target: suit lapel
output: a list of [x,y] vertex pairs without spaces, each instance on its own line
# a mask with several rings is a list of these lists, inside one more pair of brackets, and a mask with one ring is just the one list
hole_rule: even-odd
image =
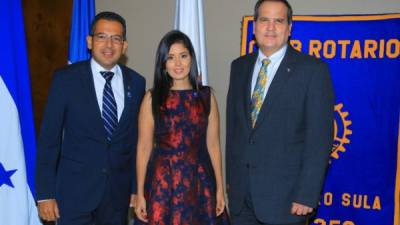
[[90,65],[90,61],[89,59],[84,67],[82,73],[82,83],[84,87],[83,90],[87,92],[82,96],[86,96],[87,100],[88,106],[90,110],[95,116],[89,117],[92,121],[88,121],[89,124],[94,127],[93,131],[96,135],[98,137],[102,140],[105,140],[106,136],[100,110],[95,91],[92,71]]
[[246,75],[245,85],[243,85],[244,91],[243,89],[242,93],[245,93],[243,103],[244,103],[243,107],[247,124],[249,129],[252,129],[251,114],[250,115],[251,105],[251,88],[252,76],[254,71],[254,67],[258,56],[258,50],[257,52],[250,55],[244,66],[243,74]]
[[137,91],[136,88],[133,88],[132,85],[133,84],[131,76],[129,76],[127,71],[125,67],[121,66],[120,66],[123,78],[124,94],[124,108],[120,119],[117,127],[113,135],[114,136],[118,134],[121,130],[121,125],[124,124],[129,117],[129,113],[131,112],[132,102],[134,101],[134,97],[138,94],[134,92]]
[[293,57],[293,52],[292,48],[288,44],[288,47],[284,57],[279,67],[271,84],[267,93],[264,101],[259,113],[254,129],[256,129],[263,121],[266,116],[270,112],[273,105],[277,100],[283,90],[287,80],[292,73],[293,68],[293,64],[295,60],[295,57]]

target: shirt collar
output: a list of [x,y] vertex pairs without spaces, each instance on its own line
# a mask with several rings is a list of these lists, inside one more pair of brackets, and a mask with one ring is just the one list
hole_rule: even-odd
[[119,67],[120,66],[116,65],[109,70],[108,70],[104,68],[93,58],[92,57],[90,62],[93,74],[100,74],[101,71],[110,71],[114,73],[114,76],[119,76],[120,72],[119,74]]
[[261,50],[259,48],[258,53],[257,63],[262,64],[262,61],[267,58],[272,62],[270,63],[274,63],[278,60],[281,59],[285,55],[287,48],[287,44],[284,45],[284,46],[280,48],[277,52],[273,53],[270,57],[265,56]]

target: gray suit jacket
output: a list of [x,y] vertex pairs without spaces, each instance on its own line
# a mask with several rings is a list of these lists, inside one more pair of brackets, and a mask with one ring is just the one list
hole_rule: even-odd
[[232,62],[227,103],[226,157],[229,206],[231,213],[236,214],[240,212],[246,195],[250,193],[257,218],[264,222],[274,224],[292,223],[302,221],[304,217],[290,215],[292,201],[316,208],[319,200],[333,139],[334,94],[328,66],[322,61],[299,52],[289,46],[266,96],[254,128],[252,128],[250,116],[251,92],[251,79],[255,62],[257,58],[257,53],[240,57]]

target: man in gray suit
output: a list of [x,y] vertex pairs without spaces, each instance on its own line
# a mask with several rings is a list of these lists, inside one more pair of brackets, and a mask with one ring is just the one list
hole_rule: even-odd
[[255,6],[254,17],[254,31],[259,51],[239,58],[232,62],[227,104],[227,129],[226,147],[227,181],[229,203],[233,225],[272,224],[305,224],[308,215],[314,211],[317,206],[321,192],[333,139],[334,95],[329,71],[327,63],[294,50],[288,43],[292,25],[292,8],[286,0],[258,0]]

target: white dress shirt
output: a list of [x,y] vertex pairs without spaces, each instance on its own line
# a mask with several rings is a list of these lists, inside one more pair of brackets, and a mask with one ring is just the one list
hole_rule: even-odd
[[253,73],[252,77],[251,88],[251,96],[250,94],[251,98],[256,84],[258,75],[262,66],[262,62],[264,59],[268,59],[271,61],[267,67],[267,80],[266,87],[263,98],[264,100],[267,93],[276,73],[283,59],[286,52],[287,46],[288,45],[284,45],[283,47],[269,57],[268,57],[263,54],[261,50],[258,50],[258,57],[255,64]]
[[124,107],[124,91],[123,78],[122,73],[120,68],[117,64],[110,70],[105,69],[92,58],[90,64],[91,62],[91,67],[94,83],[95,90],[98,104],[101,112],[102,112],[103,98],[103,92],[106,81],[100,73],[102,71],[110,71],[114,73],[111,83],[112,89],[117,106],[117,110],[118,120],[119,121],[123,111]]

